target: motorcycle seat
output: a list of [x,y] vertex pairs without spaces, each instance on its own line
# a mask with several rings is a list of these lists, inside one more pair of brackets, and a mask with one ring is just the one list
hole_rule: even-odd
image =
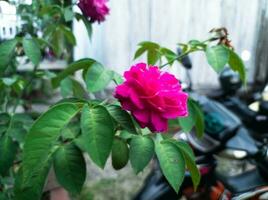
[[220,178],[219,179],[231,193],[235,195],[243,193],[256,188],[259,187],[264,186],[268,184],[268,182],[262,177],[257,169],[255,169],[250,171],[234,176],[226,176],[222,175],[217,172],[216,171],[216,176]]

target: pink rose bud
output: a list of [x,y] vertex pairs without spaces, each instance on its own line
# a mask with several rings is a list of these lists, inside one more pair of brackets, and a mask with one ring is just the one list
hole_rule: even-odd
[[79,1],[78,5],[82,12],[84,16],[85,16],[91,19],[89,20],[92,22],[98,21],[99,23],[105,20],[105,15],[109,14],[109,9],[106,4],[107,2],[107,0],[79,0]]
[[187,104],[188,94],[182,91],[181,85],[174,75],[167,72],[161,72],[158,66],[148,66],[144,63],[139,63],[133,66],[132,66],[130,70],[124,73],[125,80],[122,84],[117,86],[114,95],[120,102],[123,109],[131,112],[131,113],[142,128],[147,127],[153,132],[163,132],[168,130],[168,119],[174,119],[178,117],[184,117],[188,115]]

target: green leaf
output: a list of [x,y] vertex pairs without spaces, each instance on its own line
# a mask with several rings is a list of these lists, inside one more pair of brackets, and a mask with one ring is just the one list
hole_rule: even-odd
[[180,125],[184,132],[190,132],[195,125],[195,130],[197,134],[198,137],[202,137],[205,128],[204,121],[204,117],[202,109],[198,103],[192,99],[189,98],[187,103],[188,105],[188,113],[189,113],[187,117],[179,118],[179,121]]
[[90,40],[92,36],[92,26],[88,19],[84,16],[78,13],[76,13],[75,16],[77,20],[82,20],[86,28],[89,38]]
[[124,82],[124,78],[119,74],[116,72],[114,72],[113,80],[114,80],[117,85],[119,85],[123,83]]
[[72,88],[73,86],[71,78],[67,77],[61,81],[60,84],[60,90],[62,97],[66,98],[67,97],[72,95]]
[[0,48],[0,71],[4,70],[4,68],[5,70],[10,61],[12,55],[17,44],[17,40],[15,39],[10,39],[12,40],[3,41],[5,42],[1,43]]
[[32,123],[32,120],[28,115],[24,114],[14,114],[10,119],[8,129],[6,130],[6,134],[13,139],[13,140],[18,142],[22,144],[24,141],[25,136],[28,130],[28,128],[27,130],[29,124]]
[[18,145],[17,143],[12,141],[11,137],[9,137],[6,133],[4,136],[0,137],[0,175],[5,175],[7,174],[9,169],[13,164],[13,162],[15,158],[18,147]]
[[160,58],[159,52],[156,50],[149,50],[147,53],[147,62],[149,65],[153,65],[156,64],[156,63]]
[[73,138],[75,138],[75,134],[70,128],[66,127],[62,129],[61,134],[63,140],[75,139]]
[[23,113],[16,113],[18,114],[14,114],[12,118],[15,125],[16,124],[21,123],[24,129],[28,131],[29,131],[29,130],[31,127],[33,123],[33,119],[32,118],[29,114]]
[[113,71],[105,69],[100,63],[94,62],[91,66],[87,71],[85,79],[87,87],[87,89],[91,92],[96,92],[101,90],[105,88],[113,78]]
[[169,120],[168,121],[168,133],[174,133],[178,132],[181,128],[181,126],[179,120],[180,119],[171,119]]
[[229,61],[230,62],[228,62],[232,70],[237,71],[239,73],[240,77],[244,84],[245,84],[247,80],[245,67],[243,62],[242,60],[233,50],[229,49],[228,48],[230,56]]
[[162,48],[160,49],[161,55],[162,53],[170,64],[171,65],[173,64],[175,60],[173,60],[177,58],[177,54],[170,50],[171,49],[163,48]]
[[83,99],[84,97],[85,99],[86,93],[86,92],[84,88],[79,81],[78,81],[74,79],[72,79],[72,83],[73,95],[74,97]]
[[229,57],[229,53],[228,49],[227,49],[222,45],[216,45],[218,46],[208,47],[206,49],[206,55],[208,63],[209,63],[216,72],[219,72],[223,70],[224,66],[228,63]]
[[111,118],[107,110],[101,106],[97,106],[90,109],[88,105],[84,105],[81,116],[81,126],[82,134],[76,141],[77,145],[82,149],[86,151],[90,156],[94,163],[96,163],[99,167],[104,168],[105,164],[110,153],[112,148],[114,133],[113,123]]
[[12,86],[18,79],[18,77],[16,76],[12,77],[1,78],[2,82],[7,86]]
[[31,126],[33,121],[29,115],[25,114],[15,114],[11,116],[5,113],[1,113],[3,114],[0,114],[0,136],[4,134],[8,136],[13,140],[20,143],[21,144],[23,144],[24,140],[26,134],[29,129],[29,126]]
[[155,144],[155,151],[160,164],[161,169],[164,175],[169,183],[176,192],[178,192],[181,185],[183,181],[185,173],[185,162],[183,156],[175,145],[170,143],[156,141]]
[[147,51],[147,62],[149,65],[153,65],[160,59],[160,55],[159,51],[160,47],[157,43],[146,41],[145,41],[138,44],[140,47],[136,52],[134,58],[135,59],[140,56],[145,52]]
[[180,43],[178,43],[180,49],[181,48],[182,49],[182,53],[184,53],[190,50],[191,48],[192,47],[188,44]]
[[150,41],[142,41],[144,42],[140,42],[138,45],[146,48],[147,49],[159,49],[160,47],[158,44]]
[[[17,200],[21,200],[26,199],[28,198],[28,194],[23,192],[22,190],[22,186],[23,176],[22,167],[20,167],[15,175],[14,191],[15,197],[14,199]],[[29,199],[31,199],[30,197]]]
[[132,134],[125,130],[121,130],[123,131],[120,131],[120,138],[127,140],[132,138],[137,136],[133,134]]
[[65,8],[64,9],[64,18],[66,22],[68,22],[72,21],[72,20],[74,16],[74,12],[73,14],[72,8],[73,7],[69,6]]
[[10,117],[8,113],[0,113],[0,125],[8,125],[9,121],[10,121]]
[[66,99],[62,99],[55,104],[56,105],[64,103],[72,103],[76,104],[81,105],[85,103],[89,103],[87,101],[83,99],[73,98],[64,98]]
[[7,194],[5,192],[1,192],[0,195],[0,200],[7,200],[8,198]]
[[191,46],[191,48],[203,49],[206,48],[206,44],[200,41],[196,40],[191,40],[187,43]]
[[168,141],[174,144],[178,147],[184,158],[186,165],[186,166],[189,171],[191,175],[192,181],[195,189],[195,191],[198,185],[199,185],[200,181],[201,178],[200,173],[196,165],[195,161],[195,157],[191,147],[185,142],[181,141],[177,141],[173,139]]
[[137,133],[133,120],[130,115],[129,113],[124,110],[119,106],[115,105],[109,105],[105,107],[107,108],[107,109],[112,118],[121,126],[126,130],[131,133],[137,134]]
[[61,137],[62,135],[63,140],[75,139],[80,133],[80,124],[76,121],[72,121],[72,122],[67,125],[67,126],[63,128],[61,132]]
[[60,84],[61,80],[65,79],[66,77],[71,75],[75,73],[74,72],[78,71],[82,69],[86,69],[90,67],[92,64],[96,62],[95,60],[88,58],[84,58],[86,59],[83,59],[76,61],[72,63],[65,69],[54,78],[52,80],[52,84],[54,88],[58,87]]
[[50,158],[43,167],[44,168],[40,169],[40,172],[36,178],[35,176],[35,180],[32,185],[25,186],[23,182],[23,176],[24,176],[23,172],[23,168],[21,166],[16,176],[15,182],[15,186],[14,190],[15,194],[15,200],[26,200],[24,199],[31,200],[40,200],[43,192],[44,184],[46,182],[48,173],[52,163],[52,159]]
[[59,5],[49,5],[43,4],[39,13],[41,15],[51,15],[49,16],[54,17],[56,14],[56,16],[60,16],[61,15],[63,10],[62,9]]
[[23,38],[22,42],[24,50],[26,55],[31,61],[34,65],[38,65],[40,63],[41,57],[41,52],[40,47],[38,43],[35,39],[29,39]]
[[42,38],[35,38],[41,49],[45,49],[47,47],[52,47],[52,46],[49,42]]
[[154,154],[154,143],[151,138],[144,136],[139,136],[141,135],[134,137],[131,139],[130,146],[130,160],[133,170],[134,168],[135,173],[139,173],[141,171],[148,165]]
[[4,125],[0,125],[0,137],[2,137],[2,136],[6,131],[8,127]]
[[56,151],[57,147],[56,145],[61,133],[61,131],[69,122],[80,110],[80,104],[70,103],[61,103],[63,104],[58,104],[52,107],[46,112],[37,119],[31,128],[29,132],[26,137],[24,148],[23,157],[23,161],[22,165],[23,169],[23,188],[29,188],[29,193],[33,185],[37,186],[38,191],[31,191],[36,195],[36,199],[39,199],[45,181],[42,177],[47,175],[50,166],[52,155]]
[[48,25],[44,28],[43,38],[47,41],[48,41],[49,46],[52,48],[53,52],[56,56],[56,57],[60,58],[64,52],[65,50],[65,39],[63,31],[54,23],[52,23]]
[[198,137],[201,138],[203,136],[205,128],[204,115],[202,109],[198,103],[194,101],[193,101],[194,102],[193,104],[195,112],[195,121],[196,119],[195,126],[195,130]]
[[56,152],[54,158],[54,168],[57,179],[60,185],[61,185],[68,191],[72,194],[76,195],[80,193],[86,178],[86,164],[82,153],[75,145],[71,143],[72,144],[62,145]]
[[76,45],[76,39],[73,33],[69,27],[62,25],[59,26],[59,27],[62,32],[63,33],[65,37],[69,44],[70,43],[72,45]]
[[189,98],[187,103],[188,109],[188,116],[186,117],[179,118],[179,123],[183,131],[188,133],[189,132],[191,131],[194,126],[196,122],[195,112],[195,108],[193,104],[194,104],[192,100],[190,99]]
[[72,96],[78,98],[84,98],[86,93],[86,92],[81,84],[76,80],[72,78],[68,77],[67,77],[61,81],[60,85],[60,89],[62,97],[64,97],[64,98]]
[[123,140],[119,138],[116,137],[114,140],[112,148],[112,166],[117,170],[121,169],[126,166],[127,162],[128,164],[129,156],[129,149],[127,143]]
[[141,47],[135,52],[134,59],[136,59],[146,52],[147,49],[145,47]]

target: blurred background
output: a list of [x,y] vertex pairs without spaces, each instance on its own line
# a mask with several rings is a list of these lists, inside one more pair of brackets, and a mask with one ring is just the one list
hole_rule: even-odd
[[[268,27],[268,0],[201,0],[197,2],[193,0],[171,0],[167,1],[159,0],[109,0],[110,14],[105,22],[101,24],[94,24],[94,32],[90,42],[82,21],[74,21],[72,27],[78,42],[74,50],[74,59],[88,57],[92,57],[100,61],[107,67],[111,68],[121,73],[130,66],[133,61],[134,53],[137,48],[137,44],[142,41],[153,41],[175,50],[178,42],[186,42],[192,38],[204,40],[208,37],[208,32],[215,27],[226,27],[229,32],[232,43],[236,50],[243,58],[249,74],[248,82],[261,81],[266,80],[266,63],[268,62],[266,54],[268,48],[266,35]],[[191,72],[193,76],[193,82],[195,87],[205,86],[206,87],[218,86],[217,75],[208,65],[204,56],[197,55],[192,56],[192,59],[194,68]],[[16,30],[20,27],[22,22],[16,15],[16,8],[1,0],[0,7],[0,36],[2,39],[7,38],[11,38],[16,34]],[[175,67],[173,70],[177,71],[179,78],[183,80],[185,77],[184,69]],[[32,0],[22,1],[30,4]]]
[[[193,0],[171,0],[167,1],[159,0],[110,0],[109,5],[111,8],[111,12],[106,21],[102,25],[95,24],[93,36],[91,44],[85,42],[87,37],[84,26],[80,23],[74,23],[73,27],[78,39],[74,54],[76,58],[91,56],[99,60],[106,66],[121,72],[128,68],[133,61],[133,56],[139,42],[147,40],[157,42],[176,51],[177,42],[186,42],[193,38],[203,40],[208,39],[208,33],[212,28],[219,27],[225,27],[228,29],[232,43],[238,53],[243,57],[249,73],[249,81],[264,80],[267,73],[261,73],[266,69],[267,59],[266,52],[268,39],[266,35],[268,27],[268,0],[201,0],[197,1]],[[197,87],[201,86],[210,87],[218,85],[217,74],[209,67],[204,56],[196,55],[192,56],[193,66],[194,66],[192,71],[194,86]],[[182,80],[185,76],[183,69],[174,67],[178,70],[179,76]]]

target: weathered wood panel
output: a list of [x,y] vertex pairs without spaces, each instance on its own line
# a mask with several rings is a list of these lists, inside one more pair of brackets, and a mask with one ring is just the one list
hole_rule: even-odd
[[268,1],[266,0],[261,0],[262,4],[259,7],[259,17],[258,32],[258,36],[256,40],[256,49],[255,56],[256,54],[255,65],[256,69],[254,74],[254,78],[256,82],[261,82],[261,83],[265,81],[267,84],[268,80],[268,55],[267,57],[268,51]]
[[[224,27],[228,28],[233,44],[240,54],[243,50],[249,50],[252,54],[251,59],[245,63],[252,75],[255,63],[255,58],[256,42],[261,19],[259,11],[268,0],[164,0],[110,0],[109,5],[111,9],[111,13],[106,22],[99,25],[94,25],[94,32],[92,42],[88,43],[86,36],[83,32],[83,27],[75,23],[74,26],[78,35],[81,36],[78,41],[78,46],[75,51],[75,57],[78,58],[88,56],[94,57],[100,61],[106,66],[114,69],[121,73],[133,63],[133,56],[138,42],[146,40],[152,40],[175,50],[177,42],[186,42],[191,39],[206,39],[208,36],[208,31],[215,27]],[[192,74],[195,86],[206,85],[217,85],[217,74],[209,68],[204,57],[198,53],[192,56],[194,68]],[[176,66],[174,70],[181,79],[185,77],[183,69]]]

